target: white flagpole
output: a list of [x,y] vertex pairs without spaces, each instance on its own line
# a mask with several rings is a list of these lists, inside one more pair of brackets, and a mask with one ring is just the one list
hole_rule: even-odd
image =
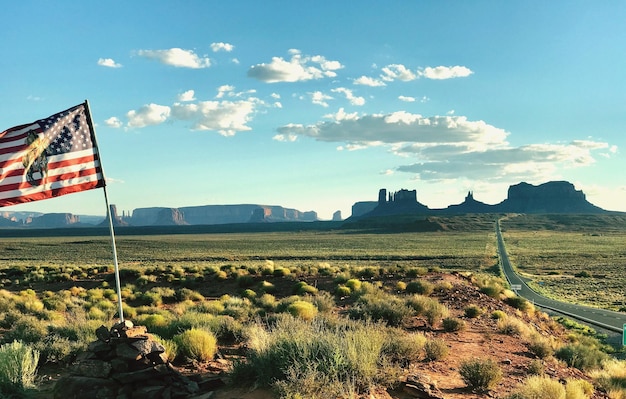
[[85,100],[85,106],[88,124],[93,133],[93,143],[98,154],[102,176],[104,182],[103,188],[108,219],[114,263],[114,269],[118,302],[119,323],[124,323],[124,320],[121,291],[121,286],[117,253],[112,217],[106,187],[106,181],[99,152],[99,148],[97,144],[95,128],[92,121],[88,100]]

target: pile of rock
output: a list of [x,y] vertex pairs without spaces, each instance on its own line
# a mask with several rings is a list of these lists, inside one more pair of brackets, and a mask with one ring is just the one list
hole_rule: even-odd
[[132,322],[126,321],[115,325],[110,329],[104,326],[97,329],[96,334],[98,339],[90,344],[87,351],[80,354],[72,367],[72,374],[58,379],[54,389],[54,399],[86,398],[115,399],[202,399],[210,397],[210,393],[201,395],[199,384],[183,375],[170,365],[165,356],[165,348],[151,337],[144,326],[133,326]]

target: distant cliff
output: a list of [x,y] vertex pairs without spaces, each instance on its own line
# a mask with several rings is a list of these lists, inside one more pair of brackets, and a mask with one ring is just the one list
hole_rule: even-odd
[[575,189],[574,185],[565,181],[553,181],[536,186],[523,182],[509,187],[506,199],[498,204],[491,205],[475,200],[472,191],[468,193],[463,203],[449,206],[442,209],[431,209],[417,201],[415,190],[402,190],[391,194],[387,197],[385,188],[380,190],[378,202],[359,202],[354,204],[352,218],[389,215],[408,214],[456,214],[479,213],[577,213],[603,213],[608,212],[588,202],[584,193]]
[[176,208],[139,208],[134,210],[131,217],[124,220],[129,224],[136,226],[163,225],[202,225],[244,223],[277,222],[304,221],[318,221],[317,213],[313,211],[305,212],[279,206],[272,206],[249,204],[239,204],[237,205],[212,205]]

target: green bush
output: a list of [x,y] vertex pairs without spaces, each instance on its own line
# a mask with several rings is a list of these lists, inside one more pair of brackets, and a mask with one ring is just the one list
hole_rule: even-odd
[[451,317],[447,317],[442,320],[442,324],[444,331],[449,332],[454,332],[463,330],[465,327],[465,323],[464,321],[457,318]]
[[554,351],[551,340],[538,334],[534,334],[530,339],[527,345],[530,352],[537,356],[538,358],[543,359],[547,358],[553,355]]
[[505,312],[501,310],[496,310],[492,312],[491,317],[493,319],[498,320],[505,319],[507,316]]
[[179,353],[180,354],[190,359],[200,361],[205,361],[212,360],[217,352],[217,339],[212,333],[201,329],[192,328],[179,334],[173,338]]
[[530,302],[524,298],[519,296],[514,296],[512,297],[506,298],[505,302],[509,305],[524,312],[530,312],[534,310],[534,305]]
[[600,368],[604,362],[608,360],[609,356],[605,353],[594,347],[577,343],[564,346],[558,349],[555,353],[555,357],[565,362],[568,366],[577,368],[584,371]]
[[344,285],[339,285],[336,289],[336,295],[340,297],[346,297],[350,295],[352,291],[351,290],[350,288]]
[[419,281],[415,281],[409,282],[406,286],[406,292],[409,293],[418,294],[428,296],[435,290],[433,284],[427,281],[417,280]]
[[430,361],[434,361],[441,360],[447,356],[449,352],[449,347],[443,339],[437,338],[427,339],[424,346],[425,351],[426,355],[426,360]]
[[350,279],[346,281],[344,285],[349,288],[352,292],[360,290],[362,283],[360,280],[356,279]]
[[382,321],[392,327],[401,326],[406,320],[406,319],[414,314],[413,310],[406,305],[404,301],[392,295],[380,293],[374,294],[367,294],[360,297],[358,302],[348,311],[351,318],[365,320],[369,319],[373,321]]
[[462,362],[459,369],[461,377],[467,386],[474,391],[479,392],[485,392],[491,390],[499,383],[502,378],[502,370],[496,362],[490,359],[476,359]]
[[566,395],[565,388],[558,380],[554,380],[548,377],[540,376],[530,376],[517,389],[514,397],[521,399],[566,399]]
[[287,311],[293,316],[305,320],[312,320],[317,315],[318,311],[314,304],[306,301],[299,300],[292,303],[287,307]]
[[35,386],[35,381],[40,353],[29,346],[19,341],[13,342],[0,346],[0,393],[2,397],[13,397],[13,395],[20,395],[24,390]]
[[476,318],[483,314],[485,310],[476,305],[468,305],[464,310],[464,315],[469,318]]
[[375,384],[387,385],[397,378],[393,368],[381,367],[385,362],[383,348],[388,337],[385,328],[379,324],[355,322],[338,319],[330,323],[321,318],[317,318],[311,323],[285,315],[279,316],[273,326],[268,326],[258,323],[247,330],[247,345],[249,349],[246,361],[235,363],[231,378],[235,381],[248,385],[271,386],[277,388],[281,397],[296,398],[328,398],[343,397],[347,390],[357,394],[366,392]]

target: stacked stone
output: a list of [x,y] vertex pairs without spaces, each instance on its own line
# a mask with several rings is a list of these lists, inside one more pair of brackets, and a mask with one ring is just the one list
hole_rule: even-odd
[[72,375],[63,377],[57,381],[54,390],[54,399],[90,398],[107,399],[166,399],[203,398],[208,396],[198,395],[199,387],[197,383],[182,375],[168,363],[164,353],[166,348],[154,340],[143,326],[133,326],[132,322],[127,321],[114,325],[110,330],[103,325],[95,332],[98,339],[90,344],[87,351],[80,354],[72,367]]

